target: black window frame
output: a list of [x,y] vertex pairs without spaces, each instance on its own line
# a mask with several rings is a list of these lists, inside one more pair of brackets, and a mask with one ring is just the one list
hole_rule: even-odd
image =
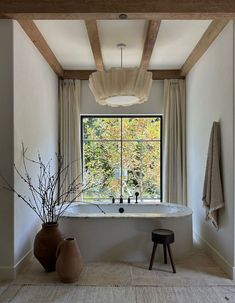
[[[162,202],[163,192],[162,193],[163,187],[163,177],[162,173],[163,171],[162,169],[163,165],[162,161],[163,157],[163,149],[162,145],[163,141],[162,140],[163,134],[162,123],[163,119],[163,115],[159,114],[155,115],[124,115],[120,114],[112,115],[103,115],[105,114],[99,115],[94,115],[90,114],[90,115],[85,114],[83,115],[84,114],[80,115],[80,132],[81,156],[81,161],[82,171],[83,169],[83,143],[83,119],[90,118],[158,118],[160,121],[160,139],[158,140],[160,143],[160,198],[160,202]],[[121,193],[122,191],[122,185],[121,187]]]

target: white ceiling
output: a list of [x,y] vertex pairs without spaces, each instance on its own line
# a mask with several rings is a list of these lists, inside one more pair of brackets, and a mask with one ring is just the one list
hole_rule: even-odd
[[72,20],[73,21],[61,20],[37,20],[35,22],[37,26],[49,45],[52,50],[64,69],[96,69],[94,60],[89,40],[84,21]]
[[176,69],[180,68],[190,54],[193,49],[196,45],[207,28],[211,21],[205,20],[176,20],[172,21],[162,21],[160,27],[159,31],[155,45],[150,62],[150,67],[153,69]]
[[[36,24],[64,69],[78,69],[83,70],[96,69],[84,21],[72,20],[36,20]],[[173,21],[162,21],[150,63],[150,69],[177,69],[181,67],[201,37],[211,21],[199,20],[175,20]],[[123,65],[131,67],[138,66],[141,60],[147,28],[147,22],[143,20],[103,20],[97,22],[104,64],[106,69],[116,66],[120,66],[120,50],[115,46],[119,43],[125,43],[128,47],[124,50],[123,57]]]
[[120,66],[120,50],[115,46],[119,43],[125,43],[127,46],[123,52],[123,66],[128,67],[134,67],[139,65],[141,59],[145,38],[147,28],[147,24],[144,20],[122,21],[118,21],[109,20],[105,21],[97,21],[98,29],[100,40],[103,59],[105,68],[110,68],[114,66]]

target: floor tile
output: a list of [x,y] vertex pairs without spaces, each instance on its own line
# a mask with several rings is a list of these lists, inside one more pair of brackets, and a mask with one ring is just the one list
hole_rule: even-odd
[[91,263],[86,266],[86,271],[82,279],[79,280],[80,284],[85,285],[95,285],[100,286],[104,285],[109,286],[116,286],[114,285],[123,286],[131,286],[132,277],[131,276],[131,266],[127,264],[123,263]]
[[[166,265],[161,262],[155,262],[151,271],[148,270],[149,263],[114,263],[106,262],[98,263],[89,263],[85,265],[79,279],[76,285],[99,286],[166,286],[170,287],[177,286],[204,286],[227,285],[233,285],[233,283],[227,276],[206,254],[201,251],[196,251],[186,258],[176,261],[175,265],[177,273],[173,275],[170,263]],[[39,263],[34,259],[24,270],[13,283],[22,285],[55,284],[59,284],[60,282],[56,272],[50,273],[45,272]]]
[[153,270],[148,270],[148,265],[139,263],[140,264],[134,264],[131,268],[132,282],[132,286],[142,286],[146,285],[151,286],[156,286],[156,272]]
[[201,269],[197,269],[196,276],[198,276],[198,279],[200,279],[200,277],[204,280],[206,285],[218,285],[216,286],[223,285],[234,285],[234,282],[230,279],[228,277],[220,268],[213,266],[215,267],[206,267]]
[[13,282],[15,284],[39,284],[43,283],[44,284],[51,283],[55,283],[59,282],[56,272],[46,272],[42,267],[37,261],[38,260],[33,259],[24,269]]

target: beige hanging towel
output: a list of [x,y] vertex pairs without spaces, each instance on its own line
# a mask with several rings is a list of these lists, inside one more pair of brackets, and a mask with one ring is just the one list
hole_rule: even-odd
[[224,207],[224,201],[222,183],[221,158],[221,153],[220,144],[221,146],[220,137],[220,126],[219,122],[213,122],[212,130],[211,131],[207,159],[205,176],[202,201],[203,199],[203,204],[206,209],[206,219],[211,220],[213,224],[217,229],[219,228],[218,223],[218,210]]

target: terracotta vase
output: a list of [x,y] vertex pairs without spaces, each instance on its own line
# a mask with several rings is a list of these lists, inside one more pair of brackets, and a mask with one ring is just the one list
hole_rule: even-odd
[[83,265],[81,256],[80,251],[75,238],[67,238],[60,243],[57,249],[57,253],[56,270],[61,281],[65,283],[71,283],[76,282],[79,278]]
[[61,232],[58,227],[58,223],[42,223],[42,228],[37,234],[34,241],[34,255],[47,272],[55,271],[56,259],[56,252],[58,245],[63,239],[64,238],[62,233]]

